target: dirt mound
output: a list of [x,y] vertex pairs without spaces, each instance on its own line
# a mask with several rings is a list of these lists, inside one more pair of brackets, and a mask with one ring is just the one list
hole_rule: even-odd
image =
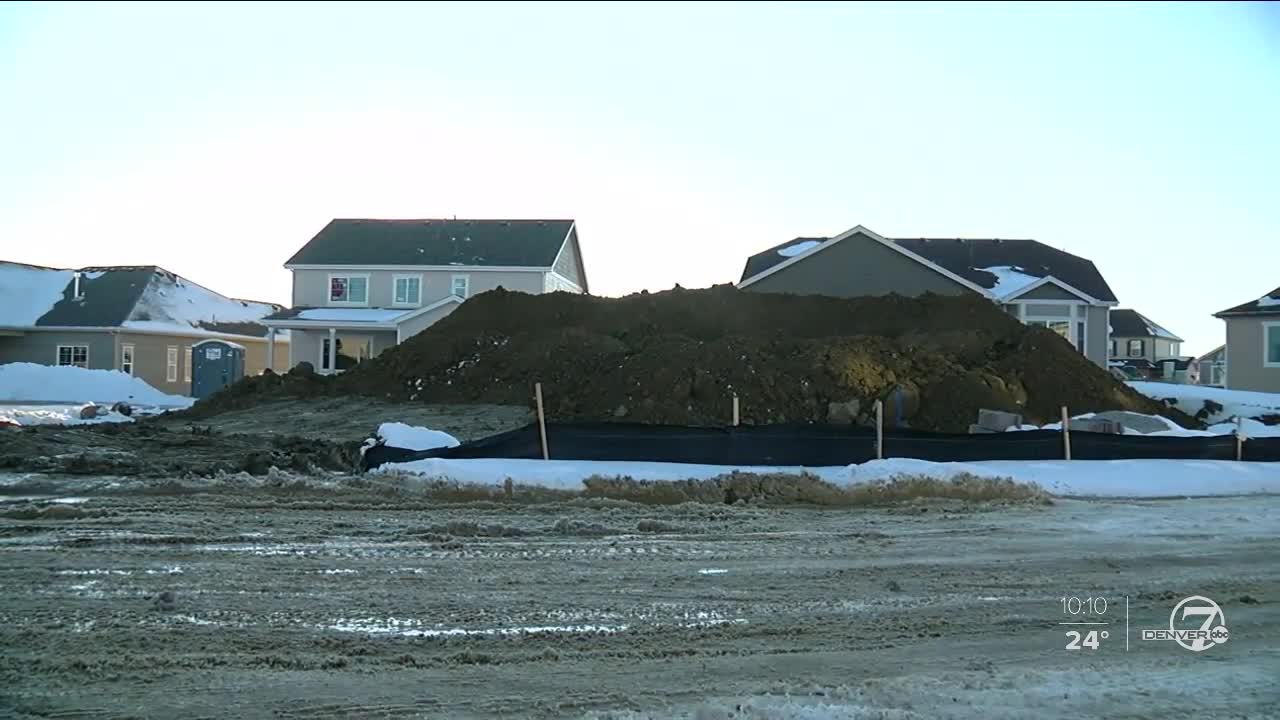
[[194,407],[194,414],[220,412],[273,395],[335,393],[371,395],[415,402],[529,404],[534,382],[542,382],[550,419],[621,420],[632,422],[721,425],[731,420],[731,395],[739,394],[743,423],[869,422],[874,399],[901,398],[888,413],[919,429],[965,431],[980,407],[1021,412],[1030,423],[1056,420],[1063,403],[1074,412],[1121,410],[1165,414],[1187,425],[1194,421],[1126,388],[1050,331],[1024,326],[991,302],[975,296],[872,297],[852,299],[748,293],[724,285],[706,290],[677,290],[610,299],[560,293],[534,296],[498,290],[478,295],[425,332],[331,381],[312,377],[270,376],[243,382]]

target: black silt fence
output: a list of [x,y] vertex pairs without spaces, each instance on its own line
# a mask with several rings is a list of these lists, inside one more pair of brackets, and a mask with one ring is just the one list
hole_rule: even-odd
[[[866,462],[876,458],[874,429],[833,426],[797,425],[744,426],[721,428],[609,423],[547,423],[549,458],[563,460],[642,461],[742,466],[835,466]],[[984,434],[947,434],[905,430],[884,431],[884,457],[942,461],[1019,460],[1064,460],[1063,433],[1056,431],[1025,431]],[[1077,460],[1155,459],[1236,460],[1235,436],[1195,437],[1158,437],[1079,432],[1070,432],[1072,458]],[[365,470],[385,464],[431,458],[468,459],[486,458],[541,459],[542,454],[537,424],[463,444],[457,447],[418,451],[382,446],[371,447],[363,457]],[[1244,461],[1280,461],[1280,438],[1258,438],[1243,443]]]

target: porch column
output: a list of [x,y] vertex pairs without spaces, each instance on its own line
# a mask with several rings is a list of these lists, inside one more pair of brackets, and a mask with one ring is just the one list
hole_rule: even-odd
[[274,372],[275,336],[276,332],[274,328],[268,328],[267,344],[266,367]]
[[328,365],[330,374],[336,374],[336,328],[330,327],[329,332]]

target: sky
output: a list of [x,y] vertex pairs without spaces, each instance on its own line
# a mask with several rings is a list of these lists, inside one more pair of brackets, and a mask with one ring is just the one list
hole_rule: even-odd
[[888,237],[1028,237],[1094,260],[1120,300],[1185,338],[1184,353],[1204,353],[1224,341],[1224,327],[1211,313],[1261,296],[1280,284],[1280,4],[696,4],[21,4],[0,4],[0,259],[60,267],[155,263],[228,295],[289,303],[288,258],[333,217],[576,218],[592,292],[603,295],[734,282],[749,255],[796,236],[830,236],[859,224]]

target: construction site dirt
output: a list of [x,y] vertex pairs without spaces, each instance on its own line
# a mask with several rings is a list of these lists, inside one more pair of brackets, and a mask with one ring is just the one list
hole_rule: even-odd
[[[511,498],[425,484],[414,477],[271,472],[261,476],[227,472],[210,479],[8,475],[0,483],[0,714],[21,717],[324,717],[865,718],[1271,717],[1280,701],[1280,565],[1280,506],[1276,497],[1142,501],[901,502],[886,506],[821,509],[803,505],[647,504],[620,499],[575,497],[517,487]],[[1193,594],[1215,599],[1225,613],[1231,641],[1197,654],[1168,641],[1142,641],[1139,629],[1168,627],[1175,604]],[[1106,598],[1087,628],[1059,624],[1082,619],[1063,611],[1068,597]],[[1093,646],[1071,648],[1070,630],[1101,630]]]

